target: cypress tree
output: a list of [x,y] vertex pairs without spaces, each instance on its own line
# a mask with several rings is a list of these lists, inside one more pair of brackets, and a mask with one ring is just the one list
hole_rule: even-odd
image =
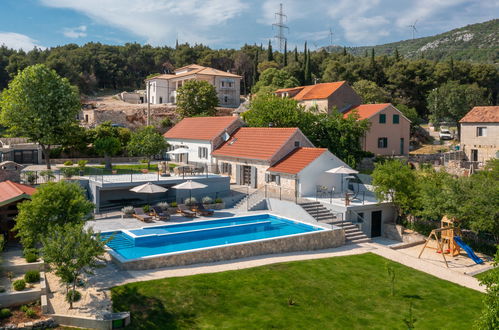
[[399,48],[395,48],[395,50],[394,57],[396,62],[400,61],[400,55],[398,49]]
[[371,50],[371,55],[370,64],[372,68],[374,68],[376,63],[375,62],[375,51],[373,47]]
[[368,51],[366,48],[365,51],[364,57],[368,58],[366,57],[370,56],[368,55]]
[[257,69],[259,61],[259,50],[257,47],[255,57],[253,65],[253,83],[252,85],[256,84],[256,83],[258,80],[258,69]]
[[343,51],[342,55],[345,56],[347,55],[347,52],[346,47],[343,47]]
[[284,67],[288,65],[287,56],[287,41],[286,39],[284,46],[283,64]]
[[295,46],[294,53],[294,60],[297,64],[299,62],[298,53],[297,46]]
[[269,41],[267,53],[267,60],[269,61],[273,61],[273,52],[272,47],[270,39]]
[[311,83],[311,79],[310,64],[310,51],[307,51],[306,56],[305,66],[304,73],[304,81],[305,85],[307,85]]

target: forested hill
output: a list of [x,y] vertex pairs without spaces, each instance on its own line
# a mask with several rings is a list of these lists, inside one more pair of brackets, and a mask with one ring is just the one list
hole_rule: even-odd
[[[433,36],[407,40],[375,46],[355,47],[347,48],[347,51],[355,55],[362,55],[374,48],[376,54],[381,55],[393,55],[396,48],[401,55],[408,58],[419,58],[423,57],[428,59],[437,60],[447,59],[451,57],[455,60],[465,60],[477,62],[492,63],[499,64],[499,18],[485,22],[470,25]],[[337,46],[330,46],[325,48],[329,51],[338,52],[343,51],[343,47]]]

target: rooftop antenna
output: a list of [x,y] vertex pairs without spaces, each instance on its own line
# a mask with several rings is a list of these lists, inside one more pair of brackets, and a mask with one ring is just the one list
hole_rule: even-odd
[[283,6],[281,2],[279,12],[275,12],[276,23],[272,24],[272,26],[278,28],[278,32],[276,36],[274,37],[278,40],[279,44],[279,49],[281,53],[284,49],[284,45],[287,39],[284,35],[284,31],[286,28],[289,32],[289,27],[285,25],[285,21],[287,20],[287,15],[285,15],[283,11]]
[[416,24],[418,20],[414,20],[416,21],[411,25],[407,26],[410,27],[412,30],[412,38],[414,41],[415,35],[416,31],[417,33]]

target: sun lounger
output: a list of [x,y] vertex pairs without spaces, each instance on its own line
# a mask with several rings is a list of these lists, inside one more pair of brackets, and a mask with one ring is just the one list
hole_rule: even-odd
[[179,205],[178,208],[178,212],[187,217],[196,217],[196,213],[188,209],[184,206]]
[[212,216],[214,214],[214,210],[210,209],[206,209],[202,203],[198,203],[196,208],[196,212],[201,215],[204,216]]
[[152,221],[152,217],[144,213],[143,209],[141,208],[134,208],[134,212],[135,212],[133,216],[138,219],[144,222],[150,222]]
[[164,212],[161,208],[157,206],[153,206],[152,208],[155,215],[159,220],[168,220],[170,219],[170,215]]

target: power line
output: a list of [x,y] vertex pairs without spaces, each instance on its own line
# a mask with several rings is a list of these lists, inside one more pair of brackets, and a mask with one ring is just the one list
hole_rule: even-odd
[[272,26],[277,28],[278,30],[278,34],[274,37],[278,40],[279,44],[279,50],[282,52],[284,48],[284,45],[287,39],[284,35],[284,31],[286,28],[289,32],[289,27],[285,24],[285,20],[287,20],[287,15],[285,15],[283,11],[283,6],[281,2],[279,12],[275,12],[275,17],[277,21],[276,23],[272,24]]
[[417,20],[414,22],[415,23],[408,26],[409,27],[412,29],[412,39],[416,38],[415,37],[415,33],[417,32],[416,25],[416,24],[418,20]]
[[333,45],[333,34],[334,34],[332,29],[330,26],[329,31],[330,46],[331,45]]

